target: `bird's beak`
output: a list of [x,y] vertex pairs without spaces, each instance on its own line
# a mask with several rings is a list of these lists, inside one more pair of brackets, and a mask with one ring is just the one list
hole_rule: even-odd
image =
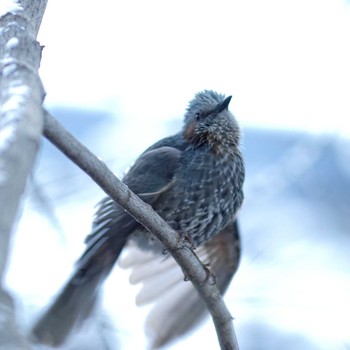
[[217,111],[217,113],[219,113],[223,111],[228,109],[228,106],[231,100],[232,96],[228,96],[227,98],[218,104],[216,109]]

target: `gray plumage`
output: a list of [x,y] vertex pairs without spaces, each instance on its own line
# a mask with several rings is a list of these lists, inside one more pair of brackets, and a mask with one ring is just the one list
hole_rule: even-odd
[[[228,109],[230,98],[207,90],[197,94],[189,104],[184,120],[184,125],[181,131],[173,136],[162,139],[146,150],[136,161],[122,181],[146,202],[180,234],[189,236],[198,248],[198,255],[208,263],[216,276],[218,285],[222,293],[226,289],[238,266],[240,251],[236,216],[243,200],[244,163],[239,149],[240,131],[237,122]],[[99,288],[109,273],[126,243],[134,247],[133,252],[138,251],[140,257],[145,254],[151,256],[150,263],[138,265],[137,254],[133,253],[134,258],[123,266],[132,268],[134,279],[144,283],[139,299],[141,303],[156,301],[146,326],[152,335],[153,347],[158,347],[190,329],[203,316],[205,308],[192,286],[184,282],[180,270],[176,274],[174,285],[185,289],[183,300],[170,296],[165,303],[160,302],[166,293],[167,277],[159,281],[158,274],[171,275],[170,265],[176,264],[171,257],[164,260],[162,245],[116,203],[108,197],[101,201],[94,220],[91,233],[86,240],[87,248],[77,264],[76,271],[52,305],[33,328],[32,337],[36,341],[53,345],[61,345],[72,330],[86,319],[93,307]],[[155,265],[151,261],[160,261],[158,271],[153,273]],[[162,309],[173,313],[170,317]]]

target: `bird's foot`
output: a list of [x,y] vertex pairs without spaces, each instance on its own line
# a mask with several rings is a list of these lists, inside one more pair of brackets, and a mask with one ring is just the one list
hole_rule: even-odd
[[[197,245],[196,244],[196,243],[190,234],[186,233],[182,233],[178,232],[178,241],[177,248],[174,250],[179,250],[181,249],[188,248],[192,250],[195,250]],[[167,255],[168,253],[168,251],[165,247],[162,252],[163,255]]]
[[193,238],[189,233],[185,232],[181,232],[180,234],[179,232],[179,243],[184,245],[186,247],[190,248],[191,250],[195,250],[197,246],[197,245]]
[[203,283],[207,282],[211,285],[214,285],[216,282],[216,277],[212,272],[210,269],[210,264],[208,263],[202,263],[202,265],[206,273],[206,277]]

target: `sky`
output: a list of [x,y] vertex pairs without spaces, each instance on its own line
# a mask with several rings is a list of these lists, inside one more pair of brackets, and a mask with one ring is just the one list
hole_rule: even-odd
[[65,104],[116,110],[127,120],[145,120],[153,123],[171,116],[181,116],[188,100],[198,91],[204,89],[213,89],[234,97],[231,107],[243,125],[280,128],[304,129],[311,132],[350,133],[350,128],[347,122],[350,110],[349,96],[350,90],[350,12],[348,2],[341,0],[280,1],[276,0],[260,1],[190,1],[165,2],[161,0],[117,2],[109,0],[100,0],[98,7],[94,2],[61,0],[49,1],[38,39],[45,48],[40,72],[47,92],[47,105]]

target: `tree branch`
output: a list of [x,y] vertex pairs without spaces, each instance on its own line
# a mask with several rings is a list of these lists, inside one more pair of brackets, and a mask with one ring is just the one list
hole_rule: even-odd
[[224,303],[219,291],[212,279],[208,277],[207,271],[192,250],[179,239],[177,234],[158,214],[154,212],[151,206],[145,203],[136,195],[112,173],[105,164],[94,155],[50,115],[47,113],[45,116],[44,135],[60,150],[95,181],[104,191],[108,195],[112,198],[149,231],[151,232],[159,239],[181,267],[186,277],[191,281],[205,303],[212,316],[216,329],[221,349],[230,350],[237,350],[238,346],[234,331],[232,318],[227,308]]
[[9,12],[0,14],[0,103],[1,107],[0,116],[0,345],[8,348],[25,349],[29,347],[16,330],[13,303],[11,297],[3,290],[2,286],[8,253],[11,233],[17,214],[20,198],[23,192],[27,178],[32,168],[38,147],[43,126],[43,113],[42,104],[44,97],[44,91],[38,74],[38,70],[41,58],[41,48],[36,39],[37,34],[45,8],[47,0],[24,0],[17,2],[7,0],[4,4]]

